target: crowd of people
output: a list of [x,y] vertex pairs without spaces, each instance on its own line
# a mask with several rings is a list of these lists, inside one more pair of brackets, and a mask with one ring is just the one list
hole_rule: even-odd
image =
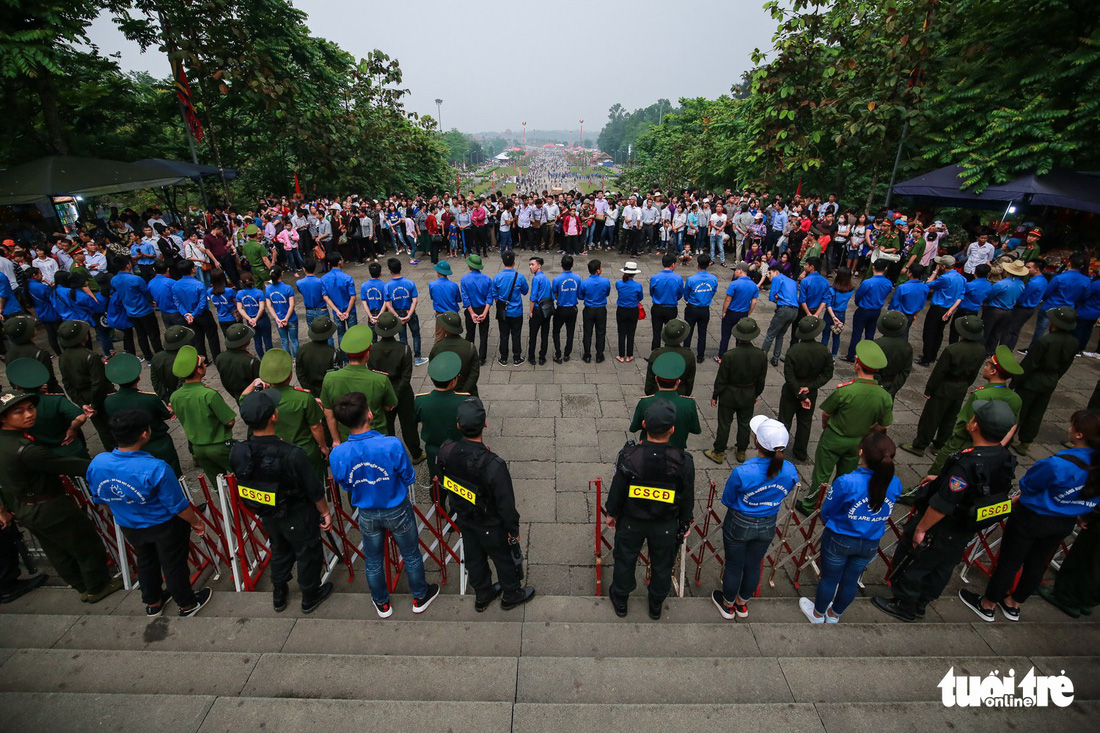
[[[819,406],[823,428],[799,511],[823,518],[818,596],[799,602],[811,623],[836,623],[848,606],[897,502],[916,505],[894,558],[893,597],[874,599],[884,613],[912,622],[940,595],[975,531],[1008,515],[1000,562],[983,596],[961,595],[980,617],[1019,619],[1019,606],[1039,587],[1051,551],[1099,501],[1100,381],[1089,408],[1073,414],[1065,450],[1032,466],[1016,483],[1016,454],[1027,456],[1060,380],[1087,345],[1100,311],[1100,280],[1090,279],[1088,252],[1073,253],[1064,266],[1042,259],[1042,229],[1029,226],[1002,241],[988,228],[955,245],[944,225],[890,211],[856,215],[831,196],[782,199],[765,192],[586,194],[551,190],[519,195],[264,200],[250,210],[192,208],[180,218],[128,211],[85,221],[76,232],[2,243],[0,286],[9,388],[0,399],[0,524],[31,530],[61,577],[91,603],[118,589],[86,518],[66,508],[59,474],[86,475],[95,501],[107,504],[137,552],[146,612],[158,616],[171,597],[185,617],[199,611],[211,595],[186,583],[186,541],[203,526],[177,484],[183,470],[166,422],[178,418],[196,466],[208,476],[232,473],[272,537],[274,608],[286,609],[291,568],[297,562],[303,612],[315,610],[333,589],[320,581],[320,533],[333,522],[321,482],[329,473],[357,509],[372,600],[382,618],[393,612],[381,569],[384,531],[392,532],[404,556],[415,613],[425,610],[440,590],[425,580],[408,490],[415,464],[426,460],[461,528],[478,611],[498,597],[506,610],[531,600],[516,559],[519,516],[506,463],[480,442],[487,412],[477,385],[495,320],[501,366],[543,365],[571,361],[579,316],[582,362],[604,362],[610,291],[615,290],[616,362],[633,362],[637,324],[645,317],[652,323],[645,392],[629,428],[642,438],[621,451],[605,509],[616,536],[611,605],[625,616],[641,547],[650,551],[649,615],[657,619],[669,590],[673,557],[695,513],[695,468],[686,439],[701,430],[693,394],[697,366],[711,354],[719,364],[710,399],[718,427],[706,458],[723,467],[734,422],[735,462],[723,494],[724,586],[712,595],[723,618],[745,618],[781,505],[799,482],[793,461],[808,461],[811,424]],[[930,368],[916,439],[899,447],[889,435],[895,398],[915,366]],[[905,495],[893,468],[897,447],[921,457],[932,447],[935,461],[919,488]],[[435,276],[426,288],[436,333],[429,355],[421,350],[422,293],[404,271],[429,257]],[[43,580],[19,580],[13,546],[0,550],[0,600],[17,597]],[[1065,595],[1047,594],[1069,614],[1095,606],[1097,589],[1080,582]],[[777,418],[753,414],[768,380],[783,382]],[[856,376],[817,401],[840,359],[853,365]],[[416,397],[411,389],[412,369],[427,365],[434,391]],[[631,256],[612,279],[604,276],[600,250]],[[639,257],[659,255],[661,267],[643,288]],[[775,306],[766,329],[755,318],[762,292]],[[90,421],[104,449],[92,458],[82,431]],[[711,353],[707,333],[712,311],[719,311],[720,339]],[[720,309],[713,305],[722,287],[714,267],[732,270]],[[1016,359],[1019,334],[1034,316],[1034,336]],[[212,363],[230,400],[203,382]],[[910,328],[923,312],[920,354],[909,341]],[[237,414],[249,427],[248,441],[232,440]],[[344,269],[349,262],[368,266],[361,283]],[[146,368],[156,395],[136,390]],[[489,256],[500,257],[499,273],[484,273]],[[39,328],[57,358],[36,343]],[[299,343],[299,313],[308,331]],[[546,273],[550,256],[561,272]]]

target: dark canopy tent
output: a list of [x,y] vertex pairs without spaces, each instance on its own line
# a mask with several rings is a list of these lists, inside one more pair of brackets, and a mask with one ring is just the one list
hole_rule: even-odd
[[172,185],[186,181],[185,177],[141,165],[101,159],[64,156],[49,156],[4,170],[0,174],[0,205],[39,203],[43,198],[66,196],[94,196],[111,193]]
[[[135,164],[160,170],[166,173],[188,178],[196,182],[203,178],[221,176],[219,169],[215,166],[197,164],[158,158],[147,158],[136,162]],[[224,169],[224,176],[225,180],[234,180],[240,173],[234,169]]]
[[1044,175],[1025,175],[1003,184],[993,184],[978,194],[962,188],[962,174],[959,166],[951,165],[894,185],[892,192],[897,195],[934,199],[937,204],[956,207],[1000,209],[1011,203],[1058,207],[1100,214],[1100,177],[1057,168]]

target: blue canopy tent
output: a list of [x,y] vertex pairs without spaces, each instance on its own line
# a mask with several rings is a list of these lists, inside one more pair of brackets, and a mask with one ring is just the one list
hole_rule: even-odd
[[895,195],[934,199],[939,205],[967,208],[1001,209],[1013,204],[1058,207],[1100,214],[1100,178],[1092,175],[1057,168],[1044,175],[1027,174],[1003,184],[990,185],[979,194],[961,187],[963,182],[961,167],[950,165],[897,184],[891,189]]

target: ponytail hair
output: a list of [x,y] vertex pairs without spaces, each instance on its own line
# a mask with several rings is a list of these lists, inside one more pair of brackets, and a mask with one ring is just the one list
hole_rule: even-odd
[[757,448],[763,456],[769,459],[769,463],[766,474],[767,479],[774,478],[781,470],[785,461],[784,451],[786,446],[781,446],[773,451],[765,450],[753,436]]
[[884,504],[888,488],[895,475],[894,457],[896,452],[896,446],[894,442],[884,431],[872,431],[863,438],[860,445],[863,455],[863,460],[872,473],[868,488],[868,505],[871,511],[878,512]]
[[1071,425],[1074,430],[1080,432],[1091,451],[1089,466],[1084,486],[1079,493],[1082,498],[1093,498],[1100,494],[1100,411],[1089,409],[1076,411],[1071,417]]

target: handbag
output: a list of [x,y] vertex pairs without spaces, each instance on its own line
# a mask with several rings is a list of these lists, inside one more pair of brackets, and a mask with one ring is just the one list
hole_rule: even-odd
[[511,296],[515,288],[518,277],[518,272],[516,272],[507,296],[504,300],[497,299],[495,303],[496,308],[495,313],[496,320],[503,322],[506,317],[506,309]]
[[842,322],[838,323],[834,321],[833,325],[831,326],[831,330],[833,334],[839,335],[843,332],[845,324]]
[[638,316],[639,320],[645,320],[647,316],[646,317],[646,312],[643,304],[639,303],[638,307],[639,311],[639,315]]

